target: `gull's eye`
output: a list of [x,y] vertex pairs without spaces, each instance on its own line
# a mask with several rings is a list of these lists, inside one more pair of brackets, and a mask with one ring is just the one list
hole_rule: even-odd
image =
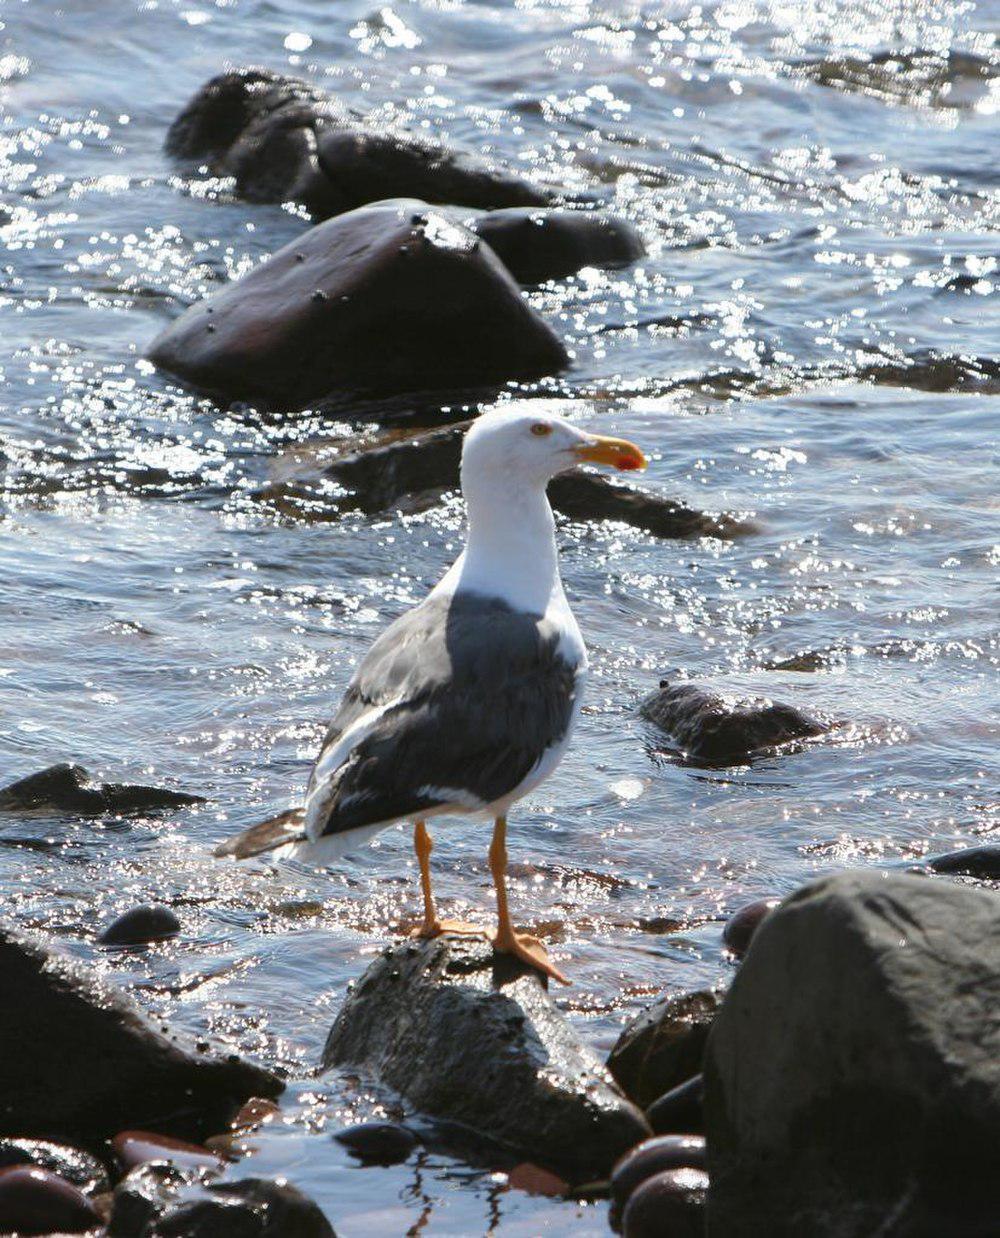
[[532,424],[531,429],[532,434],[541,437],[551,434],[552,430],[551,425],[541,422]]

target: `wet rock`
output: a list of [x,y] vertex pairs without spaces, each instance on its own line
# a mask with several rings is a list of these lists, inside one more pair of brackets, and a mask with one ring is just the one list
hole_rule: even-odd
[[569,1185],[561,1178],[540,1166],[529,1162],[521,1162],[510,1169],[508,1173],[508,1185],[513,1189],[519,1190],[531,1195],[555,1198],[564,1196],[569,1189]]
[[17,1138],[0,1138],[0,1170],[17,1166],[34,1166],[48,1171],[57,1175],[86,1194],[96,1194],[107,1190],[110,1184],[103,1164],[91,1154],[76,1148],[44,1140]]
[[647,1116],[653,1131],[657,1134],[688,1133],[702,1133],[705,1128],[703,1107],[704,1093],[703,1075],[699,1074],[665,1093],[648,1107]]
[[354,1066],[400,1093],[424,1113],[464,1124],[571,1179],[580,1182],[605,1174],[620,1155],[649,1132],[641,1113],[624,1098],[603,1066],[581,1042],[555,1006],[538,975],[495,953],[487,943],[445,936],[428,943],[409,943],[391,948],[369,968],[350,993],[330,1033],[323,1055],[323,1066]]
[[962,849],[926,860],[926,867],[937,873],[960,875],[991,881],[1000,880],[1000,846],[981,846]]
[[0,1170],[0,1233],[25,1235],[48,1235],[58,1231],[80,1233],[96,1228],[101,1221],[92,1204],[79,1189],[55,1173],[36,1167],[14,1167]]
[[630,1151],[615,1165],[611,1178],[611,1213],[609,1219],[614,1229],[619,1228],[623,1211],[634,1191],[646,1180],[664,1172],[677,1169],[696,1169],[704,1171],[706,1167],[706,1149],[704,1137],[696,1135],[664,1135],[645,1140]]
[[608,1068],[627,1096],[644,1108],[670,1090],[701,1072],[704,1049],[710,1027],[722,1000],[722,994],[716,990],[701,990],[663,998],[641,1013],[624,1028],[608,1059]]
[[947,1234],[983,1238],[996,1233],[996,1184],[1000,1161],[1000,899],[994,891],[885,872],[853,871],[813,883],[786,900],[762,925],[713,1025],[706,1054],[705,1103],[710,1168],[709,1233],[713,1238],[790,1237],[860,1238],[883,1232],[913,1238]]
[[124,813],[183,806],[205,802],[203,797],[166,789],[132,784],[94,783],[86,769],[78,765],[58,764],[15,782],[0,790],[0,811],[47,809],[93,815],[109,812]]
[[378,203],[321,224],[212,297],[191,307],[153,342],[149,355],[156,364],[194,386],[233,398],[259,399],[276,407],[296,408],[346,389],[376,394],[477,386],[535,378],[561,370],[569,359],[560,340],[528,303],[494,252],[472,233],[430,209],[415,213],[400,205]]
[[120,915],[98,935],[97,943],[107,946],[126,946],[167,939],[177,935],[181,929],[180,921],[172,910],[162,905],[141,905]]
[[278,1077],[233,1055],[223,1060],[198,1051],[183,1038],[157,1032],[137,1008],[92,969],[59,953],[42,937],[23,935],[7,925],[0,925],[0,1096],[0,1134],[67,1140],[91,1147],[129,1127],[162,1129],[182,1137],[198,1139],[225,1127],[240,1104],[249,1096],[276,1096],[284,1087]]
[[218,1169],[224,1164],[223,1159],[205,1147],[151,1132],[138,1130],[122,1131],[111,1140],[112,1148],[123,1170],[127,1172],[143,1164],[154,1161],[166,1161],[181,1168],[200,1169]]
[[645,248],[637,230],[622,218],[591,210],[509,208],[476,215],[457,212],[466,226],[489,244],[520,284],[535,284],[572,275],[586,267],[609,269],[625,267],[644,255]]
[[166,152],[179,159],[206,161],[216,174],[235,177],[236,193],[254,202],[300,202],[319,220],[383,199],[407,196],[438,204],[457,203],[480,209],[544,205],[553,195],[507,171],[410,135],[372,128],[329,95],[300,80],[251,67],[219,75],[203,85],[172,124],[166,139]]
[[701,1169],[681,1168],[664,1171],[646,1180],[634,1191],[624,1211],[622,1226],[623,1238],[705,1238],[705,1203],[709,1185],[708,1175]]
[[[462,440],[471,422],[465,421],[444,428],[413,434],[395,434],[381,442],[336,458],[324,469],[324,475],[352,491],[352,504],[370,514],[391,508],[406,496],[458,488]],[[575,520],[603,519],[619,521],[661,537],[717,536],[730,538],[748,530],[732,516],[700,512],[665,497],[618,484],[600,474],[575,471],[552,479],[547,492],[554,509]]]
[[108,1238],[146,1238],[150,1226],[177,1201],[180,1193],[208,1180],[212,1175],[208,1170],[178,1167],[163,1160],[145,1163],[130,1171],[114,1190],[107,1232]]
[[279,1106],[272,1100],[259,1097],[251,1097],[239,1110],[233,1119],[231,1125],[233,1130],[237,1132],[253,1130],[271,1121],[279,1113]]
[[743,957],[760,925],[780,904],[780,898],[768,898],[753,902],[741,908],[730,917],[723,930],[722,939],[727,948],[739,958]]
[[404,1125],[388,1122],[369,1122],[345,1129],[334,1134],[334,1139],[345,1147],[364,1164],[389,1166],[405,1161],[418,1144],[418,1137]]
[[236,1182],[209,1184],[197,1198],[183,1200],[165,1211],[146,1228],[143,1238],[294,1238],[335,1238],[334,1231],[316,1204],[294,1187],[285,1183],[258,1178],[247,1178]]
[[731,700],[691,683],[662,680],[659,689],[640,705],[641,714],[668,734],[685,759],[712,765],[724,765],[743,762],[753,755],[789,742],[815,737],[829,729],[827,725],[792,706],[758,698]]

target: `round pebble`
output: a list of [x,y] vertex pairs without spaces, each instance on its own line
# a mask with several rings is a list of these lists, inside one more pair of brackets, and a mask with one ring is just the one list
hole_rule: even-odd
[[694,1134],[703,1132],[704,1127],[703,1106],[703,1076],[699,1074],[663,1095],[648,1108],[647,1117],[655,1134],[662,1135],[681,1133]]
[[745,954],[759,926],[781,902],[779,898],[773,897],[756,901],[741,908],[730,918],[723,929],[722,938],[725,946],[740,959]]
[[371,1122],[348,1127],[332,1136],[365,1164],[388,1166],[405,1161],[419,1142],[416,1135],[404,1125],[388,1122]]
[[142,905],[126,912],[117,918],[101,932],[97,939],[99,944],[110,946],[138,945],[175,936],[181,931],[180,922],[172,910],[162,905]]
[[705,1238],[705,1203],[709,1182],[708,1176],[703,1170],[691,1168],[678,1168],[659,1173],[645,1181],[635,1189],[624,1211],[622,1227],[623,1238]]
[[611,1198],[619,1208],[624,1208],[633,1191],[644,1181],[660,1172],[680,1168],[706,1169],[706,1149],[705,1140],[701,1135],[664,1135],[645,1140],[623,1156],[614,1167],[611,1178]]
[[0,1233],[16,1233],[23,1236],[48,1235],[56,1232],[81,1233],[94,1228],[100,1223],[100,1218],[86,1196],[69,1182],[55,1174],[37,1167],[13,1167],[0,1171]]
[[151,1161],[166,1161],[177,1167],[196,1169],[219,1169],[224,1162],[223,1158],[206,1148],[170,1137],[139,1130],[128,1130],[120,1133],[113,1138],[112,1146],[124,1172]]

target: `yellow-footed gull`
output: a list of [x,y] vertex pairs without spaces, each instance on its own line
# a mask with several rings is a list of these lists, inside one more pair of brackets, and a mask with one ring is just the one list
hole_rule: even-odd
[[488,857],[497,895],[499,925],[492,944],[565,983],[538,940],[513,930],[506,895],[506,815],[511,805],[536,787],[556,768],[568,744],[579,712],[587,665],[585,645],[562,588],[552,511],[546,496],[547,483],[556,475],[586,462],[628,471],[646,466],[642,452],[628,441],[589,434],[537,404],[512,404],[482,415],[468,431],[463,444],[461,480],[469,527],[464,551],[426,598],[391,624],[373,644],[349,684],[310,777],[305,806],[251,828],[220,846],[215,854],[244,858],[270,851],[324,865],[352,851],[394,822],[412,820],[425,910],[419,936],[479,929],[438,919],[431,887],[427,819],[451,813],[491,818],[495,827]]

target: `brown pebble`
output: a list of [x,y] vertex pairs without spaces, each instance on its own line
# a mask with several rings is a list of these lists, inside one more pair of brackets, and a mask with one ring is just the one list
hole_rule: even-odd
[[708,1174],[698,1169],[672,1169],[656,1175],[642,1183],[633,1193],[624,1211],[622,1231],[625,1238],[693,1238],[703,1238],[705,1231],[705,1203],[709,1182]]
[[553,1173],[531,1162],[522,1162],[511,1169],[508,1175],[508,1183],[511,1188],[521,1190],[528,1194],[552,1197],[564,1197],[569,1189],[568,1183]]
[[728,921],[724,927],[722,937],[724,943],[731,952],[739,958],[745,954],[760,925],[780,903],[780,899],[773,897],[751,903],[739,909]]
[[117,1134],[111,1142],[116,1155],[122,1167],[126,1172],[147,1162],[164,1160],[182,1168],[219,1168],[223,1162],[219,1154],[204,1147],[155,1133],[138,1130],[129,1130]]
[[0,1232],[26,1236],[49,1235],[57,1231],[77,1234],[95,1228],[100,1222],[100,1217],[84,1194],[64,1179],[48,1171],[35,1167],[13,1167],[0,1171]]
[[269,1121],[279,1113],[279,1105],[273,1101],[265,1098],[252,1097],[243,1104],[232,1121],[231,1126],[234,1131],[242,1131],[257,1127]]

